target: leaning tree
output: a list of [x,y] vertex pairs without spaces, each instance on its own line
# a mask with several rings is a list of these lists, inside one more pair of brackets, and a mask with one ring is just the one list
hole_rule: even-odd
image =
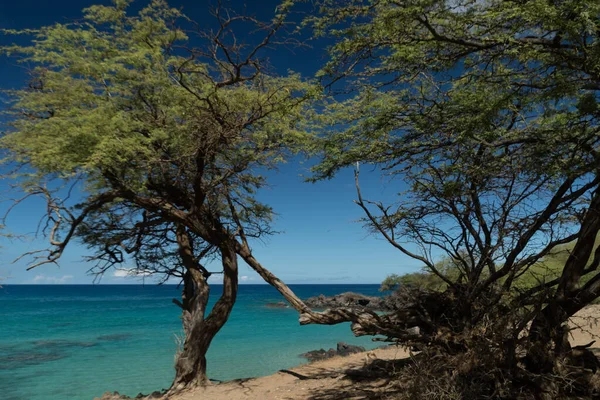
[[[367,226],[408,257],[418,260],[448,288],[442,292],[414,292],[403,300],[403,307],[383,324],[397,329],[390,338],[423,349],[436,347],[446,354],[479,354],[481,359],[491,354],[502,370],[494,378],[508,378],[514,383],[534,380],[553,396],[574,386],[550,387],[554,377],[578,373],[570,359],[574,354],[568,340],[568,319],[600,296],[600,251],[595,244],[600,228],[600,133],[598,98],[600,91],[600,2],[588,0],[559,1],[373,0],[342,2],[323,0],[320,16],[311,20],[318,32],[332,38],[331,57],[320,76],[333,95],[342,94],[340,102],[331,106],[328,120],[336,122],[322,143],[323,160],[316,170],[315,180],[329,178],[339,170],[359,162],[377,164],[390,176],[391,182],[402,182],[394,204],[366,200],[361,192],[356,169],[357,204],[363,210]],[[526,289],[517,284],[520,277],[540,268],[555,250],[571,243],[564,265],[555,277],[545,277]],[[440,259],[451,260],[455,274],[449,275],[437,267]],[[491,382],[480,395],[500,396],[498,388]]]
[[[277,76],[269,67],[265,54],[276,45],[299,45],[291,35],[281,35],[294,1],[282,1],[269,23],[217,7],[214,11],[215,25],[206,29],[160,0],[154,0],[136,15],[128,13],[129,0],[116,0],[113,6],[94,6],[85,10],[84,20],[32,30],[3,32],[9,34],[34,35],[31,44],[2,47],[2,52],[15,57],[31,71],[28,87],[7,92],[13,103],[5,111],[0,149],[7,173],[2,177],[13,180],[24,193],[7,211],[33,195],[45,199],[46,213],[40,224],[41,234],[48,238],[51,247],[22,255],[30,260],[29,269],[57,262],[71,242],[78,240],[91,249],[90,261],[97,262],[91,272],[101,274],[111,267],[134,261],[136,273],[182,278],[184,286],[180,305],[186,339],[176,365],[176,376],[171,390],[207,383],[205,354],[213,338],[226,322],[237,297],[238,256],[285,297],[300,314],[300,324],[353,322],[353,329],[357,334],[375,332],[382,319],[374,312],[343,309],[314,312],[281,281],[253,257],[250,241],[270,233],[271,207],[256,200],[256,191],[267,184],[264,172],[274,168],[292,152],[305,147],[311,136],[305,123],[320,90],[297,75]],[[207,316],[208,278],[215,272],[222,274],[224,291]],[[220,260],[221,271],[208,271],[207,262]],[[244,42],[236,39],[236,33],[248,36]]]
[[[2,52],[15,57],[31,71],[28,87],[8,92],[12,102],[7,109],[0,141],[7,179],[15,179],[25,197],[41,196],[48,206],[40,228],[51,244],[48,249],[29,253],[29,269],[58,262],[68,245],[77,240],[91,248],[92,273],[102,273],[113,266],[133,262],[138,273],[180,278],[183,282],[182,299],[174,301],[183,309],[184,347],[176,363],[176,375],[172,390],[207,383],[205,354],[213,338],[226,322],[236,300],[238,284],[238,253],[271,282],[281,283],[254,258],[248,241],[269,234],[272,209],[255,198],[256,191],[266,184],[264,172],[273,168],[308,138],[301,125],[315,91],[312,86],[293,73],[278,77],[268,65],[265,51],[276,45],[296,45],[289,35],[279,40],[292,2],[285,1],[276,9],[274,18],[265,24],[250,16],[233,14],[219,5],[214,11],[214,23],[206,29],[160,0],[153,1],[135,15],[128,11],[129,1],[116,0],[112,6],[94,6],[86,9],[83,20],[20,32],[4,31],[9,34],[34,35],[31,44],[2,47]],[[223,287],[221,296],[208,313],[209,271],[208,266],[220,261]],[[246,40],[236,40],[236,32],[245,34]]]

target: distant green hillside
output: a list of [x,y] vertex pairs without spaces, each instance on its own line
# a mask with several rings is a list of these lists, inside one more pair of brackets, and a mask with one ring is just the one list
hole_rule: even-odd
[[[518,290],[523,290],[554,279],[559,277],[568,258],[576,242],[574,241],[567,244],[558,246],[547,256],[533,266],[516,280],[512,287]],[[381,287],[380,291],[387,291],[399,286],[410,286],[433,290],[444,290],[447,286],[439,277],[424,269],[423,271],[401,275],[392,274],[383,281]],[[458,276],[458,272],[455,266],[450,262],[443,261],[438,263],[438,267],[443,274],[451,278]],[[600,247],[600,237],[597,237],[594,248]],[[581,281],[582,285],[590,278],[585,276]]]
[[[518,280],[515,284],[516,288],[522,289],[535,286],[543,282],[547,282],[560,276],[567,260],[576,242],[574,241],[564,245],[557,246],[548,256],[544,257],[541,261],[534,265],[522,276]],[[598,237],[595,242],[594,249],[600,246],[600,237]],[[590,277],[583,277],[580,283],[585,283]],[[592,259],[588,260],[588,265],[591,261]]]

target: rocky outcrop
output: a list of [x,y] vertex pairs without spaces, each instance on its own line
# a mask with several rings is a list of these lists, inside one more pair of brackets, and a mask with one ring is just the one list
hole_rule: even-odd
[[366,351],[365,347],[352,345],[342,342],[338,342],[336,349],[331,348],[327,350],[322,349],[310,351],[306,353],[301,354],[300,356],[307,359],[312,362],[315,361],[331,358],[335,356],[346,356],[352,354]]
[[112,392],[105,392],[102,396],[98,398],[94,398],[94,400],[124,400],[147,399],[159,399],[163,398],[167,391],[164,389],[161,391],[156,391],[148,395],[143,395],[145,394],[140,393],[134,398],[129,397],[125,395],[121,395],[118,391]]
[[322,295],[311,297],[305,300],[305,304],[312,308],[317,309],[347,307],[362,308],[377,311],[387,311],[389,308],[385,297],[373,296],[366,296],[361,294],[350,292],[344,293],[332,296],[326,296]]
[[345,356],[366,351],[365,347],[352,345],[342,342],[338,342],[337,345],[337,354],[341,356]]
[[99,397],[94,398],[94,400],[130,400],[131,398],[127,396],[123,395],[120,395],[119,392],[115,391],[116,392],[105,392],[102,396],[98,398]]
[[288,303],[281,301],[277,302],[267,303],[266,302],[265,307],[270,308],[288,308],[290,307]]
[[321,349],[317,350],[313,350],[299,355],[304,358],[305,358],[311,362],[326,359],[331,358],[337,355],[337,351],[331,348],[328,350]]
[[[311,308],[316,310],[323,309],[327,309],[345,307],[351,307],[355,309],[364,309],[374,311],[390,311],[394,309],[394,300],[391,295],[385,296],[368,296],[357,293],[350,292],[346,292],[332,296],[326,296],[322,294],[318,296],[311,297],[304,300],[304,303]],[[267,303],[263,307],[275,309],[285,309],[291,307],[286,301],[273,302]]]

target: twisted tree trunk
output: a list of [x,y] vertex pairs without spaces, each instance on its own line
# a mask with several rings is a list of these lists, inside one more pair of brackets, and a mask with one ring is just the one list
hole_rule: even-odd
[[206,360],[205,355],[208,347],[204,348],[202,336],[208,333],[204,328],[205,320],[205,312],[208,301],[210,291],[207,283],[204,277],[197,271],[187,271],[184,278],[184,288],[182,296],[182,322],[185,338],[183,349],[179,355],[175,366],[176,372],[176,376],[173,387],[178,390],[188,385],[196,386],[205,384],[208,380],[206,374]]
[[247,246],[238,243],[236,251],[252,269],[256,271],[261,277],[264,280],[280,292],[285,299],[289,302],[291,306],[299,312],[299,321],[300,325],[314,324],[333,325],[345,322],[352,322],[351,328],[355,336],[372,335],[385,335],[391,337],[402,337],[411,338],[415,336],[405,329],[420,325],[417,323],[410,325],[403,324],[402,328],[392,320],[396,317],[392,315],[381,315],[369,310],[356,310],[348,307],[344,308],[328,309],[321,312],[314,311],[309,307],[282,281],[276,276],[264,267],[256,260]]
[[528,368],[536,373],[548,373],[552,371],[557,361],[568,354],[571,350],[568,335],[569,330],[567,325],[569,318],[597,297],[592,285],[595,278],[581,289],[580,282],[586,268],[598,268],[598,249],[596,245],[596,240],[600,232],[600,192],[594,192],[589,206],[582,220],[577,241],[567,259],[557,286],[556,291],[532,322],[529,336],[532,346],[528,353]]
[[[227,321],[236,299],[238,287],[238,272],[237,255],[231,246],[224,244],[218,249],[220,250],[223,269],[223,293],[212,309],[209,315],[205,318],[206,307],[208,302],[209,288],[207,281],[210,274],[191,257],[182,255],[185,265],[189,267],[184,279],[184,288],[180,305],[183,310],[183,326],[185,334],[185,340],[183,348],[175,364],[176,375],[169,392],[174,393],[186,388],[208,385],[206,354],[213,339]],[[180,254],[190,248],[182,229],[179,233],[182,238],[180,242]],[[197,264],[194,268],[192,261]]]

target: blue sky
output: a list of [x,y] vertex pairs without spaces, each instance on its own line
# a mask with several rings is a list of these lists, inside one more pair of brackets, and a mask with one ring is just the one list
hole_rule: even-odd
[[[273,206],[278,215],[274,228],[281,233],[253,246],[257,259],[287,283],[378,283],[391,273],[401,274],[417,270],[419,265],[393,248],[381,238],[368,234],[356,220],[362,217],[361,210],[353,202],[356,196],[353,171],[345,170],[329,181],[313,184],[303,182],[302,176],[307,174],[307,164],[313,161],[296,158],[270,175],[271,187],[260,192],[260,199]],[[30,234],[24,239],[0,239],[0,277],[7,278],[5,283],[29,283],[48,284],[57,283],[80,284],[91,283],[93,278],[85,273],[92,266],[80,260],[87,254],[87,249],[75,243],[66,251],[58,267],[49,265],[27,272],[23,261],[11,263],[22,253],[44,247],[45,241],[31,237],[44,210],[44,203],[32,199],[17,207],[8,220],[8,229],[17,234]],[[82,8],[94,4],[110,2],[98,0],[21,0],[0,2],[0,28],[33,28],[80,17]],[[307,76],[314,74],[324,56],[323,43],[316,42],[311,49],[300,49],[293,52],[279,52],[270,56],[275,67],[281,70],[291,69]],[[361,172],[361,183],[364,198],[391,200],[399,188],[399,182],[390,182],[365,165]],[[22,68],[15,65],[14,60],[0,58],[0,89],[23,86],[26,77]],[[201,0],[170,0],[172,6],[181,7],[188,16],[200,21],[206,17],[209,2]],[[278,2],[270,0],[264,1],[246,1],[249,12],[268,17]],[[102,279],[101,283],[136,283],[142,278],[123,277],[121,272],[110,272]],[[242,283],[262,283],[259,277],[248,267],[241,263],[240,274]],[[0,181],[0,200],[9,197],[9,182]],[[0,213],[7,208],[7,202],[0,204]],[[0,36],[0,44],[7,44],[7,38]],[[145,1],[135,1],[134,6],[144,5]],[[232,8],[240,5],[233,1]]]

